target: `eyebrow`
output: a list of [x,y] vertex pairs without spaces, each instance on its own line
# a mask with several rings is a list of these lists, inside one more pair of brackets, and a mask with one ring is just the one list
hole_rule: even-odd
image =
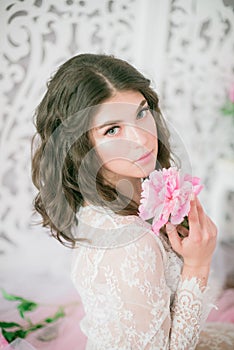
[[[107,121],[101,125],[96,127],[97,131],[98,130],[104,127],[113,125],[117,124],[121,122],[123,122],[123,120],[110,120],[112,121]],[[145,99],[141,101],[136,111],[136,115],[140,110],[142,106],[143,107],[147,101],[145,100],[147,99]]]

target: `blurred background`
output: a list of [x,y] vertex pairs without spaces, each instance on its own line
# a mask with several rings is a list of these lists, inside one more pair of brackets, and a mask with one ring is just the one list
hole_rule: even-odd
[[161,109],[176,136],[174,141],[176,149],[178,138],[183,146],[185,157],[181,159],[194,175],[201,177],[205,187],[200,196],[204,206],[219,228],[219,243],[214,261],[214,269],[223,286],[234,283],[234,112],[230,92],[234,83],[234,0],[71,0],[0,0],[0,143],[0,287],[11,293],[16,293],[39,300],[51,300],[75,294],[69,275],[71,252],[49,236],[48,231],[35,224],[40,219],[32,214],[32,201],[36,193],[31,181],[30,148],[31,139],[34,133],[33,117],[35,109],[46,90],[46,83],[61,63],[76,54],[85,52],[113,54],[130,62],[152,81],[152,85],[159,95]]

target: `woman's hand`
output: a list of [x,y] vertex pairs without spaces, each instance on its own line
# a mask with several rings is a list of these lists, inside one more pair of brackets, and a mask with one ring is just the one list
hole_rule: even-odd
[[190,211],[188,215],[189,225],[189,232],[187,238],[186,235],[182,239],[179,235],[177,231],[180,232],[180,228],[173,225],[169,223],[166,226],[166,231],[173,249],[184,258],[184,263],[187,267],[195,269],[205,267],[209,267],[211,262],[213,253],[215,249],[216,243],[217,233],[217,229],[215,225],[211,219],[207,216],[202,207],[197,197],[194,194],[194,197],[189,204],[191,204]]

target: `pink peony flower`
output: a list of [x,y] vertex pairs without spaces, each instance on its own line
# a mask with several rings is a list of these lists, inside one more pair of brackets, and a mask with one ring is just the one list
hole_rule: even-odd
[[142,219],[147,220],[153,218],[152,227],[153,231],[158,234],[161,227],[166,224],[170,220],[171,224],[177,225],[181,223],[188,214],[190,209],[190,196],[193,191],[196,195],[201,191],[203,187],[200,183],[200,179],[187,174],[182,176],[179,170],[174,167],[168,169],[156,170],[149,175],[149,179],[146,179],[142,184],[141,203],[139,207],[139,215]]

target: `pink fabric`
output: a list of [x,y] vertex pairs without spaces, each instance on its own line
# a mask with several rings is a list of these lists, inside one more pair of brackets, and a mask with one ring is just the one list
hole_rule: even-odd
[[206,320],[209,322],[217,322],[230,323],[234,323],[234,289],[228,289],[224,291],[223,292],[219,299],[217,304],[218,308],[218,310],[213,309],[209,315],[208,319]]
[[7,344],[8,346],[8,343],[5,339],[1,333],[1,330],[0,333],[0,349],[4,349]]
[[[75,293],[65,298],[60,300],[56,300],[56,304],[60,305],[65,304],[71,303],[71,307],[67,308],[67,317],[61,320],[58,329],[58,337],[51,341],[39,341],[38,336],[42,330],[33,333],[27,337],[27,341],[29,342],[38,349],[49,350],[85,350],[87,339],[85,335],[82,332],[79,325],[80,320],[84,317],[84,311],[78,294],[75,290]],[[51,314],[51,309],[50,311],[45,309],[43,312],[46,315]],[[74,303],[80,303],[77,305],[72,306],[73,302]]]

